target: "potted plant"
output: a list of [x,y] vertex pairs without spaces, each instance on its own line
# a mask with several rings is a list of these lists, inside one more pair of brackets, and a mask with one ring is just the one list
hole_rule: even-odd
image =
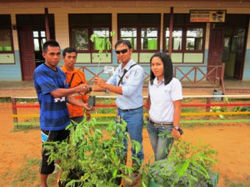
[[209,146],[195,145],[182,140],[178,140],[172,147],[170,153],[166,159],[161,160],[157,161],[152,164],[145,164],[142,170],[141,170],[143,178],[143,186],[157,187],[180,186],[180,187],[187,186],[196,187],[217,186],[218,180],[218,173],[212,173],[212,167],[216,161],[215,156],[217,152],[209,148]]
[[96,121],[94,118],[89,121],[84,121],[79,124],[72,123],[66,128],[70,130],[70,137],[66,140],[60,143],[58,142],[47,142],[45,146],[50,155],[49,160],[59,160],[57,166],[61,171],[62,173],[60,181],[61,186],[119,186],[122,177],[126,180],[130,180],[128,176],[132,173],[132,168],[126,165],[122,152],[124,148],[123,140],[128,138],[128,135],[126,131],[126,123],[117,124],[111,123],[103,130],[99,128],[96,128]]

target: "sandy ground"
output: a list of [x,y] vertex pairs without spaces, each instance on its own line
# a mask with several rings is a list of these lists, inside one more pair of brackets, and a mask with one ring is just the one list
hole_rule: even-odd
[[[201,141],[206,144],[210,144],[218,153],[218,163],[216,167],[219,171],[220,175],[219,186],[225,186],[224,181],[224,176],[231,180],[244,182],[245,179],[250,177],[250,166],[249,162],[250,158],[250,126],[242,125],[235,125],[233,126],[217,126],[189,128],[184,130],[185,132],[182,138],[185,140],[189,140],[195,142]],[[1,155],[0,160],[0,186],[12,186],[8,184],[12,179],[9,177],[2,177],[8,172],[16,171],[22,167],[28,158],[40,158],[41,145],[39,129],[36,129],[24,131],[13,131],[13,125],[11,105],[8,103],[0,103],[0,125],[1,129],[0,134],[0,151]],[[143,134],[144,138],[144,150],[146,159],[152,156],[152,150],[150,144],[148,135],[145,130]]]

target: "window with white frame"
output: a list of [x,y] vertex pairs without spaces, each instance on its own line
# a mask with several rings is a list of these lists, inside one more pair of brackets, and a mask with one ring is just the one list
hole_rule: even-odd
[[109,48],[108,45],[109,44],[108,41],[110,39],[109,32],[110,34],[110,29],[108,28],[102,27],[104,28],[93,28],[93,33],[99,36],[98,39],[95,40],[94,43],[93,49],[96,50],[104,50]]
[[0,15],[0,52],[4,52],[4,53],[8,52],[12,52],[13,51],[12,40],[12,35],[11,24],[11,20],[9,15]]
[[0,15],[0,64],[14,64],[15,62],[14,55],[14,51],[12,37],[11,20],[11,19],[10,15]]
[[133,27],[130,28],[126,27],[125,28],[121,28],[120,31],[120,39],[125,40],[131,41],[130,42],[132,46],[133,50],[137,50],[137,28]]
[[121,39],[128,40],[131,42],[133,50],[134,50],[133,56],[132,56],[134,60],[140,63],[149,63],[149,60],[152,55],[157,51],[159,51],[159,47],[160,33],[159,34],[160,26],[160,14],[118,14],[118,39]]
[[[190,23],[188,14],[175,14],[174,16],[172,36],[172,61],[175,63],[203,63],[204,56],[205,30],[205,23]],[[169,35],[170,37],[169,28],[169,23],[170,15],[165,13],[164,18],[164,51],[168,52],[169,50]]]
[[[181,28],[177,29],[174,29],[172,33],[173,46],[173,50],[177,50],[175,51],[180,50],[178,51],[182,50],[182,42],[183,44],[182,40],[183,32]],[[168,50],[169,40],[169,35],[170,37],[169,30],[169,29],[168,26],[165,32],[165,46],[166,50]]]
[[[70,14],[69,17],[70,39],[70,44],[77,49],[78,53],[78,61],[76,62],[83,63],[99,63],[101,60],[101,63],[111,63],[112,60],[111,55],[111,50],[109,45],[111,41],[110,35],[111,29],[111,14]],[[104,50],[109,49],[105,52],[109,53],[104,57],[106,58],[101,58],[97,59],[97,55],[99,57],[101,56],[97,54],[99,50]],[[93,42],[90,40],[92,33],[98,36]]]
[[154,27],[145,27],[141,28],[141,50],[158,50],[158,28]]
[[203,46],[203,32],[204,34],[203,28],[187,28],[186,33],[186,50],[193,51],[201,51]]
[[72,28],[71,31],[71,40],[72,46],[76,48],[76,50],[80,51],[89,50],[89,44],[88,29],[86,28]]
[[42,51],[42,47],[43,45],[46,41],[46,32],[43,30],[36,30],[34,31],[33,32],[33,39],[34,47],[34,51]]

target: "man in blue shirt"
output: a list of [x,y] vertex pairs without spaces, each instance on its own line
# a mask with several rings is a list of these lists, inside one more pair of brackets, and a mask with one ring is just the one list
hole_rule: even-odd
[[[142,67],[134,62],[131,58],[132,51],[132,47],[129,41],[123,40],[119,40],[115,46],[116,53],[118,61],[121,63],[107,82],[102,79],[98,77],[95,78],[95,83],[96,85],[92,87],[94,91],[101,91],[108,90],[117,94],[119,94],[116,100],[116,103],[118,107],[118,117],[124,120],[127,124],[127,130],[130,136],[131,140],[135,140],[141,144],[141,149],[137,155],[135,155],[135,151],[136,150],[132,149],[133,156],[138,158],[141,162],[144,156],[143,152],[142,141],[143,115],[143,100],[142,91],[144,80],[144,71]],[[133,159],[133,164],[137,165],[141,163],[136,163]],[[126,150],[127,152],[127,142],[125,142]]]
[[[68,88],[68,84],[66,81],[66,77],[60,68],[57,67],[61,57],[60,54],[60,48],[59,43],[53,40],[49,40],[43,44],[43,56],[45,59],[45,63],[38,66],[35,70],[33,75],[34,83],[35,88],[37,93],[38,99],[40,106],[40,123],[42,142],[51,141],[61,141],[67,138],[70,132],[64,129],[70,122],[69,113],[66,104],[66,102],[79,106],[83,107],[89,110],[87,104],[73,98],[69,96],[74,93],[84,93],[89,91],[87,85],[83,84],[73,88]],[[48,157],[49,157],[43,149],[42,154],[41,171],[40,169],[41,177],[41,186],[46,187],[47,185],[47,179],[48,175],[52,173],[55,168],[54,163],[48,164]]]

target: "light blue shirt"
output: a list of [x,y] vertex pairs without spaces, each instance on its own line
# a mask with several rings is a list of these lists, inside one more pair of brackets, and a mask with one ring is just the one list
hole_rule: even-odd
[[117,107],[124,110],[127,109],[135,109],[140,107],[143,106],[143,100],[142,91],[144,80],[144,72],[143,68],[139,65],[138,64],[129,69],[131,65],[136,64],[132,59],[126,64],[126,65],[122,70],[122,64],[119,65],[116,69],[114,73],[107,82],[107,83],[112,85],[117,86],[123,74],[125,68],[127,72],[123,78],[123,79],[120,85],[122,88],[122,95],[118,95],[118,96],[116,100]]

